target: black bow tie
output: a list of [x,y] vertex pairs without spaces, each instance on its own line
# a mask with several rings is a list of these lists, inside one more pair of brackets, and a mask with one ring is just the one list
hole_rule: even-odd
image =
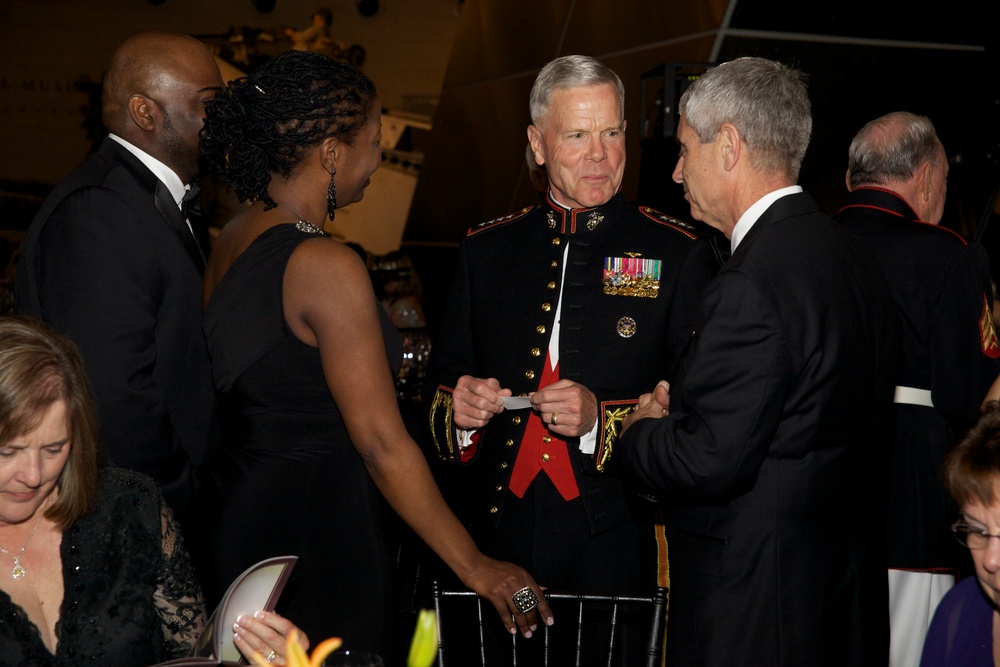
[[181,201],[181,209],[183,213],[188,221],[193,221],[201,217],[201,213],[200,199],[199,196],[201,187],[196,185],[191,185]]

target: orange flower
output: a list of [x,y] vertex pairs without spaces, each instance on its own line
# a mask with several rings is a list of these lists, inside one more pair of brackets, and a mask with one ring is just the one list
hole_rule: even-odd
[[[336,637],[327,639],[315,647],[310,657],[298,641],[298,631],[293,629],[286,638],[286,666],[291,667],[320,667],[325,659],[342,645],[342,640]],[[272,667],[272,663],[269,663],[255,650],[251,657],[256,667]]]

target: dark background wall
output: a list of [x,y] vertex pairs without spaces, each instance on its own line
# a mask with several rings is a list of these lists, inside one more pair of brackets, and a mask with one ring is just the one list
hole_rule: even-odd
[[[332,37],[348,44],[360,44],[367,50],[363,70],[376,82],[385,108],[431,115],[435,107],[460,17],[458,0],[380,0],[378,12],[368,17],[358,9],[359,0],[0,0],[0,180],[7,182],[35,181],[42,187],[56,182],[79,164],[93,146],[94,119],[88,109],[99,97],[102,74],[116,46],[129,36],[143,30],[174,31],[194,35],[228,56],[236,45],[228,40],[245,29],[280,34],[285,27],[304,28],[318,7],[328,7],[333,13]],[[260,52],[272,55],[290,47],[291,42],[279,40],[271,44],[260,41]]]
[[[461,14],[461,0],[0,0],[0,279],[12,271],[10,258],[39,204],[51,187],[80,163],[105,135],[99,119],[100,82],[113,50],[128,36],[143,30],[176,31],[196,36],[244,71],[248,68],[234,57],[255,38],[252,57],[274,55],[292,46],[289,40],[264,41],[265,35],[283,36],[284,27],[304,28],[317,8],[326,7],[333,13],[332,36],[348,46],[358,44],[366,50],[362,69],[376,82],[384,109],[395,115],[414,114],[424,120],[433,115]],[[387,159],[386,168],[377,174],[379,197],[349,209],[337,219],[343,236],[366,236],[371,227],[361,223],[362,218],[379,219],[380,247],[400,240],[412,187],[386,187],[405,180]],[[235,198],[210,187],[206,210],[222,225],[237,204]],[[228,64],[223,74],[237,72]]]
[[626,86],[627,165],[622,189],[629,198],[686,218],[688,210],[669,177],[677,155],[673,140],[641,141],[643,112],[640,106],[643,77],[665,63],[720,62],[744,55],[758,55],[790,63],[808,73],[814,117],[814,135],[799,180],[827,212],[835,212],[843,198],[847,147],[854,133],[867,121],[889,111],[904,109],[932,117],[952,161],[946,224],[971,236],[979,232],[991,213],[998,181],[997,157],[1000,122],[995,44],[984,13],[987,3],[958,0],[919,14],[912,5],[882,0],[801,3],[788,0],[714,0],[611,3],[599,0],[470,0],[465,3],[436,114],[433,133],[404,238],[432,295],[451,278],[448,272],[456,243],[465,227],[535,202],[524,159],[529,91],[537,70],[554,57],[579,52],[597,57],[617,72]]
[[[934,120],[952,161],[945,224],[971,236],[985,230],[985,240],[998,266],[990,221],[998,180],[998,72],[995,40],[984,0],[954,0],[931,10],[888,0],[842,0],[805,3],[780,0],[382,0],[375,16],[362,15],[355,0],[275,0],[271,3],[256,0],[2,0],[0,14],[0,229],[26,225],[42,196],[92,149],[95,129],[82,110],[94,103],[103,69],[114,47],[130,34],[143,29],[175,30],[218,40],[239,25],[267,29],[304,25],[318,5],[334,10],[334,37],[367,47],[365,70],[377,83],[386,108],[432,116],[434,129],[418,140],[423,161],[402,244],[414,259],[423,282],[431,320],[449,279],[455,248],[464,228],[534,202],[524,163],[528,93],[537,71],[552,58],[574,52],[596,56],[618,72],[626,86],[628,160],[623,187],[628,197],[683,218],[689,214],[669,176],[676,156],[673,140],[643,141],[643,77],[666,63],[712,63],[743,55],[761,55],[793,64],[808,73],[815,120],[813,140],[802,169],[801,182],[830,213],[842,200],[846,149],[852,135],[865,121],[897,108],[927,114]],[[647,77],[647,102],[658,92]]]

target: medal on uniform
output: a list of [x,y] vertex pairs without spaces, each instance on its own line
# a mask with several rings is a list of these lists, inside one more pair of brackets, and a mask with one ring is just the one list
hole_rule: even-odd
[[626,257],[606,257],[604,261],[603,280],[603,293],[610,295],[615,295],[654,298],[658,296],[662,266],[662,260],[642,258],[639,253],[626,253]]
[[623,316],[617,321],[616,328],[619,335],[624,338],[630,338],[636,334],[636,322],[634,318],[626,316]]

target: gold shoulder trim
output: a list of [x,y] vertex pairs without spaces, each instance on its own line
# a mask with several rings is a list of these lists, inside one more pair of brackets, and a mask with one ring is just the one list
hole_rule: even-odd
[[467,232],[467,236],[472,236],[481,232],[521,219],[537,207],[537,205],[526,207],[513,213],[481,223],[471,228]]
[[669,227],[678,231],[693,239],[698,238],[701,234],[696,226],[688,222],[680,220],[651,208],[646,206],[640,206],[639,210],[644,216],[660,225]]

